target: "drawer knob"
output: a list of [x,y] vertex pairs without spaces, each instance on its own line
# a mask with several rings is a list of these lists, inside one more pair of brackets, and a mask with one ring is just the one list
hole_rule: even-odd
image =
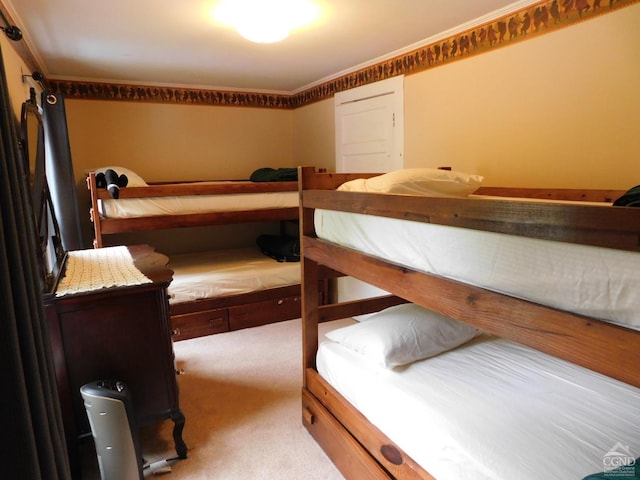
[[383,457],[391,463],[395,465],[401,465],[403,462],[402,454],[400,452],[395,446],[386,444],[382,445],[380,451]]
[[313,413],[307,408],[306,407],[303,411],[303,417],[304,421],[311,425],[313,425],[315,421],[315,417]]
[[284,302],[284,300],[283,299],[279,299],[277,302],[278,305],[282,305]]
[[176,328],[172,330],[172,335],[175,336],[179,336],[180,334],[181,333],[179,328]]

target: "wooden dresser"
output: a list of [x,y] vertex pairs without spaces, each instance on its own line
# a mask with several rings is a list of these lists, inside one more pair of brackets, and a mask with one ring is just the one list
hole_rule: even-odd
[[166,289],[172,279],[173,272],[167,268],[167,257],[146,246],[123,247],[131,254],[135,268],[151,281],[147,283],[126,286],[116,285],[78,293],[52,294],[45,298],[45,310],[49,329],[58,389],[60,395],[65,432],[72,468],[76,470],[78,439],[91,432],[79,388],[89,382],[105,379],[119,380],[127,384],[132,394],[137,424],[141,426],[168,418],[174,421],[174,438],[177,455],[186,458],[186,447],[181,437],[185,419],[179,407],[178,390],[171,333],[168,299]]

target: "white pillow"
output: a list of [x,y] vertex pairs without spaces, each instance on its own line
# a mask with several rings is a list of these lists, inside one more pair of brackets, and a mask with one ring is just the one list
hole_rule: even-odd
[[412,303],[408,303],[388,308],[372,316],[366,321],[331,331],[326,334],[327,338],[361,354],[378,364],[387,367],[405,365],[415,361],[431,357],[456,347],[470,340],[478,334],[478,329]]
[[131,170],[124,167],[116,166],[109,166],[105,167],[98,168],[94,170],[96,174],[100,173],[104,173],[106,170],[111,169],[115,171],[119,175],[126,175],[128,180],[127,187],[135,187],[148,186],[148,184],[137,174]]
[[391,172],[366,179],[358,179],[347,182],[338,187],[338,191],[347,191],[420,195],[467,196],[475,191],[480,185],[484,177],[460,172],[429,168],[411,168]]

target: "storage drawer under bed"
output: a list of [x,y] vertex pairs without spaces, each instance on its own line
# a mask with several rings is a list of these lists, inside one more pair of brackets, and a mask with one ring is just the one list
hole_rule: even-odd
[[184,340],[197,337],[268,324],[301,317],[301,297],[297,295],[287,295],[271,299],[246,303],[225,307],[175,314],[171,315],[171,321],[174,341]]
[[173,333],[173,339],[176,341],[229,331],[229,314],[227,308],[222,308],[171,316],[171,321]]
[[276,322],[298,318],[301,316],[301,301],[300,296],[285,297],[247,304],[229,307],[229,326],[230,330],[235,330],[263,325]]

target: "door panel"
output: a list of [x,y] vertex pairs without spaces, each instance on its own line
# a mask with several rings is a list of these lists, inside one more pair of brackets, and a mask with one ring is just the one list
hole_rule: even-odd
[[348,167],[349,172],[365,172],[387,171],[389,167],[389,162],[393,149],[393,119],[394,113],[391,95],[384,96],[340,105],[340,124],[335,127],[341,130],[337,136],[340,140],[342,153],[338,163]]
[[[353,173],[364,172],[387,172],[403,168],[404,163],[403,156],[404,137],[403,128],[403,77],[401,76],[335,94],[335,105],[336,171]],[[380,295],[388,293],[351,277],[342,277],[337,280],[337,294],[339,302]]]
[[336,172],[386,172],[402,168],[403,164],[403,102],[402,77],[395,78],[379,82],[336,94],[335,101]]

